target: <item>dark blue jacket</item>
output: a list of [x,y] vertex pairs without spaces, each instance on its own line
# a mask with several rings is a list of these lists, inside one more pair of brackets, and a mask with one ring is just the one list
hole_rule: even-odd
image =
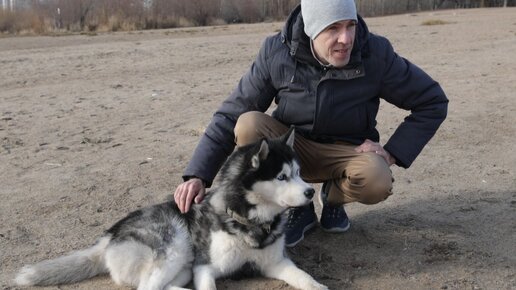
[[400,108],[411,111],[383,147],[397,159],[397,165],[408,168],[434,134],[446,116],[448,100],[438,83],[419,68],[395,53],[390,43],[386,38],[370,33],[363,19],[359,17],[354,45],[349,64],[340,69],[322,66],[312,55],[308,36],[303,31],[303,23],[299,5],[291,14],[281,32],[266,39],[249,71],[243,76],[237,87],[216,112],[200,141],[189,164],[184,173],[184,178],[198,176],[210,184],[223,163],[235,147],[233,129],[238,118],[243,112],[254,111],[265,112],[274,101],[278,106],[271,115],[286,125],[295,125],[296,131],[305,137],[320,142],[345,141],[359,145],[366,139],[379,142],[379,134],[376,128],[376,118],[381,98]]

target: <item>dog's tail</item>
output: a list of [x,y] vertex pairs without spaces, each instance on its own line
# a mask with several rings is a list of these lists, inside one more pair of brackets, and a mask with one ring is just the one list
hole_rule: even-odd
[[109,243],[111,237],[103,237],[91,248],[73,252],[65,256],[59,257],[55,259],[46,260],[33,265],[28,265],[23,267],[15,278],[15,284],[22,286],[29,286],[36,285],[43,286],[73,283],[108,272],[104,260],[104,256],[105,250]]

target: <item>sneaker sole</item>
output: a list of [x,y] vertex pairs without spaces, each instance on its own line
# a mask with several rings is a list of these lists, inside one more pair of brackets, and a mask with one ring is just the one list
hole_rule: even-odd
[[326,232],[333,233],[343,233],[348,231],[350,227],[351,223],[348,222],[347,226],[343,228],[339,227],[329,228],[325,228],[321,226],[321,229]]
[[295,246],[304,239],[304,233],[312,229],[317,225],[317,221],[315,221],[310,224],[309,224],[303,229],[301,237],[296,241],[289,244],[285,243],[285,247],[286,247],[290,248]]

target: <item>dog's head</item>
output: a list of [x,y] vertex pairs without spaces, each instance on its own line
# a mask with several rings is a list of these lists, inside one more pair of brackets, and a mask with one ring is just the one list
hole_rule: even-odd
[[[239,186],[234,190],[241,193],[237,196],[227,198],[233,209],[245,207],[249,210],[265,211],[278,212],[290,207],[297,207],[305,205],[310,202],[314,195],[314,189],[300,178],[300,167],[296,159],[293,147],[295,135],[293,126],[285,135],[275,139],[263,139],[253,144],[238,148],[229,159],[221,172],[222,181],[228,188],[231,184]],[[268,214],[264,213],[258,215],[263,216]]]

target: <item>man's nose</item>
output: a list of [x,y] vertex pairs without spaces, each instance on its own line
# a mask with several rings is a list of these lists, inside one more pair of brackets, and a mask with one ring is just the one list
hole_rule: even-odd
[[341,43],[347,44],[351,42],[351,32],[347,30],[343,30],[343,31],[339,33],[338,42]]

